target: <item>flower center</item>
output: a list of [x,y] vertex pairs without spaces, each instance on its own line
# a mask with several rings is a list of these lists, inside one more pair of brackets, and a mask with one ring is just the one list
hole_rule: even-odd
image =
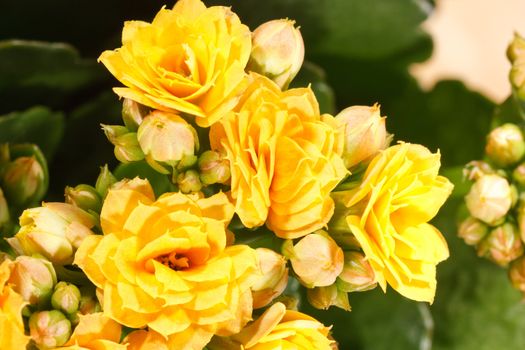
[[155,259],[164,265],[176,271],[185,270],[190,267],[190,262],[189,258],[176,252],[173,252],[168,254],[163,255],[156,258]]

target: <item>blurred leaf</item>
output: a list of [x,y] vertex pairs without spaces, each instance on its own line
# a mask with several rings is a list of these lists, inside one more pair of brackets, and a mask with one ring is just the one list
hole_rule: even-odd
[[460,81],[441,81],[430,92],[424,93],[415,84],[408,88],[400,98],[382,111],[390,117],[387,122],[387,129],[395,134],[395,140],[401,140],[423,144],[434,151],[440,149],[442,156],[442,163],[446,166],[457,165],[461,166],[474,159],[481,159],[485,143],[486,136],[490,129],[490,124],[494,107],[493,103],[478,93],[468,90]]
[[326,113],[333,114],[336,112],[335,99],[335,95],[333,90],[326,82],[326,75],[323,69],[315,64],[307,61],[306,60],[298,74],[292,82],[290,88],[301,87],[306,87],[310,86],[314,92],[319,103],[321,113]]
[[58,112],[54,112],[45,107],[38,106],[22,112],[13,112],[4,116],[0,116],[0,142],[24,143],[25,142],[37,144],[44,154],[48,161],[53,157],[62,138],[64,131],[64,117],[62,113]]
[[511,96],[502,103],[495,108],[492,122],[491,129],[496,127],[505,123],[512,123],[523,124],[524,120],[521,116],[522,112],[520,101],[512,96]]
[[10,40],[0,42],[0,113],[28,107],[27,105],[42,104],[56,108],[62,108],[64,104],[69,103],[68,99],[96,83],[100,83],[108,78],[94,60],[82,60],[75,49],[67,44],[30,41]]
[[113,147],[106,138],[100,127],[100,123],[120,123],[121,107],[118,97],[108,90],[92,100],[79,106],[68,115],[65,133],[60,149],[54,162],[50,164],[51,182],[50,191],[56,200],[62,197],[64,187],[83,183],[94,183],[101,165],[108,163],[112,165],[117,163],[113,154]]
[[334,337],[340,344],[340,349],[365,350],[418,350],[422,339],[427,339],[427,330],[420,310],[417,303],[401,296],[389,288],[385,295],[379,287],[372,291],[348,294],[353,311],[349,312],[331,307],[327,312],[314,309],[305,302],[303,310],[308,314],[313,316],[327,325],[333,325],[332,331]]
[[172,186],[167,176],[157,172],[153,169],[144,161],[138,161],[124,164],[120,164],[113,173],[115,177],[119,180],[125,178],[132,179],[137,176],[144,179],[148,179],[154,190],[155,194],[157,197],[166,192],[172,190]]

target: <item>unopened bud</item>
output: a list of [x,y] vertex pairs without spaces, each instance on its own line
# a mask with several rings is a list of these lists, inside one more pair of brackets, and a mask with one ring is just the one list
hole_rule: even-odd
[[323,231],[318,231],[303,237],[293,247],[293,251],[290,260],[294,271],[304,285],[310,288],[332,285],[343,269],[344,261],[344,257],[342,249],[337,245],[335,241],[331,238]]
[[156,162],[161,162],[173,166],[177,164],[184,156],[192,156],[199,147],[199,140],[195,129],[185,120],[177,114],[159,111],[154,111],[145,117],[138,129],[137,136],[140,146],[145,155]]
[[96,181],[96,183],[95,187],[98,193],[102,199],[104,199],[106,195],[108,190],[113,184],[117,182],[117,180],[113,174],[111,172],[106,164],[102,167],[99,175]]
[[139,144],[137,137],[137,133],[131,132],[124,126],[112,125],[102,125],[102,128],[110,142],[115,146],[114,151],[115,156],[120,162],[125,163],[144,159],[144,154]]
[[348,299],[348,294],[338,288],[336,284],[324,287],[316,287],[312,289],[307,289],[307,298],[310,304],[317,309],[326,310],[331,306],[335,306],[347,311],[350,311],[351,309]]
[[228,160],[220,155],[218,152],[212,151],[206,151],[199,156],[198,165],[200,174],[200,178],[203,184],[208,185],[218,183],[225,184],[229,181],[230,177],[230,165]]
[[517,227],[510,223],[506,223],[492,230],[484,240],[482,240],[478,246],[478,255],[487,257],[488,258],[501,266],[507,266],[508,263],[522,255],[524,251],[523,247]]
[[359,163],[368,161],[380,151],[388,146],[390,139],[386,131],[385,118],[380,116],[380,108],[377,104],[371,107],[365,106],[354,106],[346,108],[336,116],[336,120],[344,126],[344,149],[342,157],[347,168],[349,169],[359,164]]
[[60,265],[68,264],[72,262],[76,250],[88,235],[95,234],[90,230],[96,223],[96,219],[92,216],[81,209],[70,204],[69,203],[44,203],[42,207],[28,209],[23,212],[20,218],[20,231],[13,237],[8,239],[9,243],[18,254],[23,255],[41,254],[53,263]]
[[508,166],[516,163],[522,159],[525,154],[525,143],[522,132],[518,126],[513,124],[507,123],[491,131],[487,138],[487,144],[485,150],[488,157],[497,164],[503,166]]
[[33,313],[29,320],[30,335],[36,346],[41,350],[54,349],[63,345],[69,340],[71,333],[71,324],[64,314],[56,310],[44,311]]
[[93,211],[99,214],[101,209],[102,203],[102,199],[97,191],[94,187],[85,184],[81,184],[74,187],[66,187],[65,192],[65,202],[74,205],[86,211]]
[[13,285],[13,289],[22,296],[25,301],[32,305],[39,307],[43,306],[48,303],[57,279],[52,263],[44,259],[27,256],[18,256],[14,262],[11,274],[9,278],[9,283]]
[[183,173],[179,174],[177,178],[177,184],[179,188],[182,193],[186,193],[199,192],[202,188],[202,184],[199,178],[198,172],[194,170],[188,170]]
[[74,285],[69,283],[63,282],[59,282],[55,287],[54,291],[51,298],[51,302],[54,309],[61,311],[67,314],[73,314],[79,309],[79,305],[81,297],[80,290]]
[[512,85],[517,95],[521,100],[525,99],[525,60],[520,61],[516,61],[510,71],[509,78]]
[[476,245],[488,234],[489,230],[488,226],[482,222],[473,217],[469,217],[460,224],[458,232],[458,236],[464,240],[466,244],[471,245]]
[[467,207],[472,216],[490,225],[496,225],[503,219],[511,207],[512,203],[512,193],[510,185],[506,179],[498,175],[483,175],[474,183],[469,192],[465,198]]
[[521,257],[512,262],[510,265],[508,273],[509,278],[514,288],[520,291],[525,294],[525,256],[521,256]]
[[253,305],[254,308],[260,308],[266,306],[283,292],[287,285],[288,279],[288,269],[286,266],[286,259],[281,255],[267,248],[256,248],[261,275],[252,287]]
[[490,174],[494,174],[495,172],[488,163],[481,161],[471,161],[465,166],[463,170],[463,174],[465,178],[471,181],[475,181],[481,177],[481,176]]
[[99,312],[102,310],[100,304],[97,299],[97,298],[94,293],[95,292],[86,291],[85,289],[81,289],[81,296],[78,311],[80,314],[85,315]]
[[11,162],[6,167],[2,179],[2,187],[10,204],[19,207],[26,207],[40,200],[45,191],[41,188],[47,187],[44,170],[42,166],[34,156],[29,157],[20,157]]
[[255,29],[252,35],[252,50],[249,62],[248,61],[247,71],[253,71],[266,76],[272,80],[285,90],[299,71],[303,63],[305,53],[303,40],[299,29],[294,26],[296,22],[285,19],[278,19],[264,23]]
[[122,115],[123,120],[125,125],[128,130],[132,131],[136,131],[142,122],[145,116],[149,113],[149,109],[147,107],[127,98],[125,98],[123,102]]
[[370,264],[367,260],[364,254],[354,251],[349,251],[344,253],[344,266],[342,271],[337,280],[337,285],[339,289],[345,292],[351,292],[366,291],[375,288],[377,284],[375,278],[375,274]]
[[507,56],[508,58],[511,62],[512,63],[516,61],[521,61],[525,60],[525,38],[523,38],[520,34],[516,33],[514,33],[514,38],[507,50]]

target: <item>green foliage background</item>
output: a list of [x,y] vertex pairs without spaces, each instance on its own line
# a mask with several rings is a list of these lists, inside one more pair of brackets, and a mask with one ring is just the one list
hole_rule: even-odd
[[[481,157],[485,136],[488,132],[495,105],[483,96],[467,89],[460,81],[442,81],[430,92],[423,92],[407,71],[408,64],[428,59],[432,51],[432,39],[419,28],[421,23],[433,10],[432,2],[424,0],[213,0],[205,3],[230,5],[252,29],[266,20],[285,17],[295,19],[305,38],[307,60],[311,62],[296,80],[296,86],[312,83],[325,111],[335,112],[350,105],[381,103],[383,114],[388,115],[388,128],[398,140],[423,143],[433,150],[441,149],[444,173],[456,183],[455,193],[435,222],[449,241],[451,258],[438,267],[438,289],[435,303],[430,307],[407,300],[390,290],[385,295],[380,291],[350,294],[352,313],[333,310],[322,312],[303,306],[327,324],[333,324],[334,335],[342,349],[428,349],[431,340],[433,349],[517,349],[525,347],[525,307],[520,301],[520,294],[511,288],[503,270],[476,257],[474,252],[456,237],[456,214],[461,205],[465,187],[461,180],[460,167],[469,160]],[[154,0],[144,1],[114,0],[110,1],[64,0],[34,1],[2,0],[0,6],[0,116],[0,142],[34,141],[42,148],[50,164],[51,185],[47,200],[61,200],[64,186],[94,182],[100,166],[108,162],[112,168],[116,165],[111,148],[100,129],[99,123],[118,124],[120,113],[119,101],[110,88],[119,84],[95,60],[103,50],[118,47],[123,20],[133,19],[151,20],[161,6],[173,4]]]

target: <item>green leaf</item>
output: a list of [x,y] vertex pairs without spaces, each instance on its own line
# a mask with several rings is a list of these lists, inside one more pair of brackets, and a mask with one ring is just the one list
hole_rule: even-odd
[[102,68],[93,60],[84,60],[80,58],[78,53],[73,47],[66,44],[15,40],[0,41],[0,93],[1,99],[0,112],[23,108],[28,108],[27,103],[36,104],[43,104],[56,108],[65,103],[72,94],[107,79]]
[[306,313],[315,317],[326,325],[333,325],[332,331],[334,337],[340,345],[340,349],[350,349],[359,350],[363,349],[378,350],[400,350],[419,349],[421,341],[428,341],[428,331],[424,321],[428,315],[423,315],[417,302],[404,298],[390,288],[385,295],[378,287],[373,291],[348,294],[353,311],[347,312],[333,307],[326,311],[315,310],[305,302],[302,309]]
[[490,130],[490,126],[494,104],[478,93],[468,90],[460,81],[441,81],[428,93],[423,92],[415,84],[408,87],[396,101],[392,101],[382,112],[388,115],[387,126],[388,130],[394,134],[396,139],[410,142],[423,144],[433,151],[440,149],[442,156],[442,163],[446,166],[462,166],[471,160],[482,158],[486,136]]
[[326,113],[333,114],[336,112],[335,99],[335,94],[333,90],[326,81],[326,75],[323,69],[316,64],[306,61],[302,67],[298,74],[292,82],[290,88],[311,86],[318,101],[321,113]]
[[45,107],[38,106],[22,112],[13,112],[4,116],[0,116],[0,142],[21,143],[34,143],[40,148],[48,161],[52,158],[56,151],[64,133],[64,117],[62,113],[58,112],[54,112]]

